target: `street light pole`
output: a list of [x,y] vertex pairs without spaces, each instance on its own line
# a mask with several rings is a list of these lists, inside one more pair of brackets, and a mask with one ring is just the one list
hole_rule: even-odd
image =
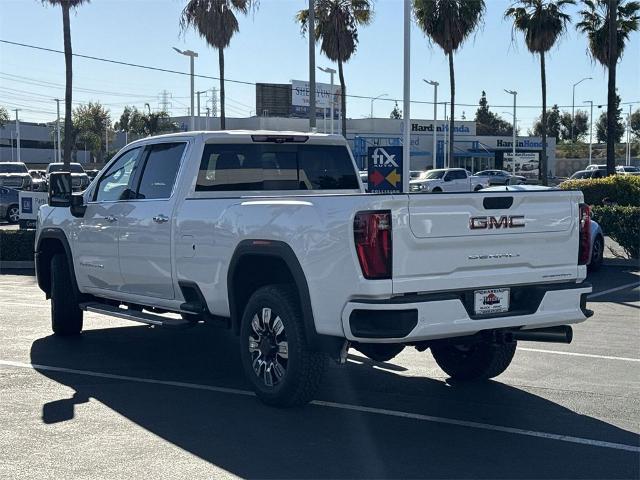
[[433,103],[434,107],[433,126],[433,139],[432,162],[432,168],[435,169],[437,168],[436,160],[437,144],[437,93],[439,82],[423,79],[424,82],[430,85],[434,86],[434,98]]
[[410,43],[411,21],[411,0],[404,0],[404,14],[403,18],[404,28],[404,37],[403,42],[404,46],[403,71],[403,112],[404,116],[403,133],[403,153],[402,190],[405,194],[409,192],[410,162],[410,83]]
[[315,0],[309,0],[308,17],[309,47],[309,123],[310,131],[313,131],[316,127],[316,93],[315,64]]
[[21,110],[19,109],[14,109],[15,113],[16,131],[17,149],[17,161],[21,163],[21,157],[20,132],[20,128],[18,112]]
[[195,130],[194,103],[195,99],[194,74],[194,58],[198,57],[198,53],[190,50],[181,50],[175,47],[172,47],[175,51],[190,58],[190,106],[191,104],[190,111],[191,120],[190,123],[190,129],[191,131]]
[[584,81],[593,79],[591,78],[593,77],[586,77],[573,84],[572,91],[572,104],[571,127],[571,140],[572,144],[575,142],[574,137],[575,111],[575,87]]
[[629,110],[627,118],[627,146],[626,144],[627,150],[627,158],[626,165],[629,166],[631,165],[631,158],[630,141],[631,119],[631,113],[632,107],[630,103],[629,105]]
[[373,118],[373,105],[374,101],[383,97],[387,96],[389,95],[385,93],[371,99],[371,105],[370,114],[370,118]]
[[593,163],[592,162],[592,138],[593,116],[593,102],[594,101],[590,100],[589,101],[585,101],[582,103],[589,103],[590,105],[590,117],[589,136],[589,164]]
[[330,125],[331,125],[330,129],[330,133],[334,135],[334,106],[335,102],[334,85],[334,75],[336,72],[336,70],[328,67],[317,67],[322,71],[330,74],[331,93],[330,108],[330,114],[331,120]]
[[[449,147],[448,149],[449,136],[448,132],[444,132],[444,151],[443,168],[449,168],[449,161],[450,163],[449,154]],[[445,125],[449,126],[447,115],[447,109],[448,103],[446,100],[444,103],[444,119]]]
[[516,151],[516,130],[517,118],[516,107],[517,91],[513,90],[503,90],[509,94],[513,95],[513,126],[512,131],[513,129],[512,136],[512,173],[516,174],[515,173]]
[[62,162],[61,157],[61,146],[60,123],[60,99],[53,99],[56,101],[57,107],[56,133],[57,135],[57,162],[60,163]]

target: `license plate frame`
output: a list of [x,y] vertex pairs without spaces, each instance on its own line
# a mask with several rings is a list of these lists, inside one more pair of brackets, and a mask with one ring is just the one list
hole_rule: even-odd
[[484,316],[508,312],[510,307],[510,288],[507,287],[503,288],[495,288],[476,290],[474,292],[474,314],[480,316]]

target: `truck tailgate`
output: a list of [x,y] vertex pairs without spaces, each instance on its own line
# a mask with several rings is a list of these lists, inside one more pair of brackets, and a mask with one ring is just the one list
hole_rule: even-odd
[[566,281],[574,280],[580,275],[577,263],[579,230],[577,206],[582,199],[580,192],[550,190],[544,191],[493,192],[441,194],[409,194],[408,222],[394,223],[393,266],[393,293],[431,292],[495,286]]

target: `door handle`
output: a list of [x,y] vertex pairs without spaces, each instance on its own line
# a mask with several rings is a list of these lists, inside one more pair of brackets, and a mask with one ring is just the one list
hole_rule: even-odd
[[168,222],[168,220],[169,220],[167,216],[160,214],[153,217],[153,221],[160,224]]
[[117,220],[116,216],[108,215],[104,217],[104,220],[110,223],[116,222]]

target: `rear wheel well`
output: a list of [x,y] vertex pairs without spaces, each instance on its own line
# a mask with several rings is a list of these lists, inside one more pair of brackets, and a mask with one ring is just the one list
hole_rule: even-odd
[[66,256],[66,251],[61,241],[55,238],[45,238],[40,243],[38,253],[38,282],[40,286],[45,292],[48,298],[51,293],[51,261],[54,255],[58,254],[62,254]]
[[234,270],[231,288],[233,292],[231,300],[233,304],[231,306],[233,327],[235,332],[239,334],[240,323],[246,304],[253,293],[261,287],[273,284],[289,284],[295,289],[298,296],[297,286],[292,273],[286,263],[282,258],[275,256],[255,254],[248,254],[242,256],[238,261]]

